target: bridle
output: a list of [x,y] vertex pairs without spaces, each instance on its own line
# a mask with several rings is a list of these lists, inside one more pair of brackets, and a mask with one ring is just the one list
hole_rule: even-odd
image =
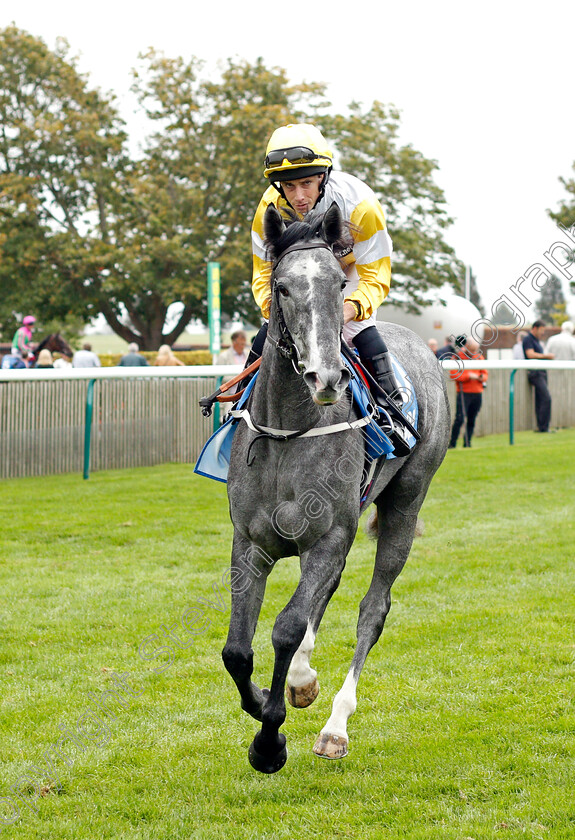
[[333,255],[333,250],[329,244],[321,240],[313,241],[300,241],[289,246],[276,257],[272,265],[272,275],[271,280],[272,294],[275,300],[278,326],[280,335],[279,339],[275,338],[268,332],[267,338],[284,358],[290,359],[295,372],[301,376],[303,372],[300,354],[286,323],[281,303],[281,295],[275,272],[280,262],[287,254],[298,251],[322,248],[329,250]]

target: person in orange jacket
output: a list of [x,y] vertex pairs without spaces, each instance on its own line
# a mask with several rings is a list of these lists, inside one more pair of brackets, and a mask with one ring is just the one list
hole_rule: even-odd
[[[455,448],[461,428],[465,423],[464,434],[464,447],[470,447],[477,416],[481,408],[483,391],[488,377],[488,370],[467,370],[463,369],[450,371],[450,377],[456,381],[456,414],[452,429],[449,448]],[[484,356],[479,351],[479,344],[471,338],[467,338],[464,345],[457,354],[461,360],[484,360]]]

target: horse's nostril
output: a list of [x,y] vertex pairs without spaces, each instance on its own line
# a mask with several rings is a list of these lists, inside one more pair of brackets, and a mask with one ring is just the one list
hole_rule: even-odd
[[346,368],[342,368],[339,383],[338,383],[341,388],[346,388],[350,381],[351,376],[349,370]]
[[306,371],[303,377],[308,387],[311,389],[313,388],[318,389],[318,386],[321,386],[317,373],[314,371]]
[[312,391],[337,391],[342,390],[349,384],[350,376],[349,372],[346,367],[339,370],[329,371],[325,370],[320,372],[309,370],[303,376],[305,382]]

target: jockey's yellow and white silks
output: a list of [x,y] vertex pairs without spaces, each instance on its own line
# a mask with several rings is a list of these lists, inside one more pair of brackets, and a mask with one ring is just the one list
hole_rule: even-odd
[[[383,208],[370,187],[355,177],[343,172],[335,171],[330,174],[324,195],[315,207],[320,213],[328,210],[334,200],[338,205],[344,218],[353,225],[353,251],[341,259],[343,269],[349,280],[344,299],[357,301],[362,309],[354,321],[362,322],[361,329],[366,326],[365,321],[372,318],[387,295],[390,288],[392,243],[387,231]],[[270,186],[263,195],[253,220],[252,230],[253,271],[252,288],[255,299],[265,318],[269,318],[271,262],[267,260],[263,239],[264,214],[269,204],[274,204],[278,209],[290,207],[274,187]]]

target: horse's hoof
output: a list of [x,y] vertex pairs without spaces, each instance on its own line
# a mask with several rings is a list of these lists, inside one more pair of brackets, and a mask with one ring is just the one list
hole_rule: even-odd
[[272,755],[266,755],[259,752],[255,746],[255,738],[250,746],[248,753],[249,761],[252,767],[259,772],[269,774],[275,773],[282,769],[287,760],[287,753],[286,740],[284,735],[280,733],[278,736],[278,740],[281,745],[279,751]]
[[314,745],[313,752],[320,757],[330,759],[337,759],[345,757],[348,753],[348,738],[341,736],[326,734],[320,734],[317,739]]
[[318,696],[319,692],[319,682],[315,678],[314,681],[304,686],[298,687],[293,687],[288,684],[286,687],[286,696],[288,701],[293,707],[300,708],[304,708],[310,706]]

